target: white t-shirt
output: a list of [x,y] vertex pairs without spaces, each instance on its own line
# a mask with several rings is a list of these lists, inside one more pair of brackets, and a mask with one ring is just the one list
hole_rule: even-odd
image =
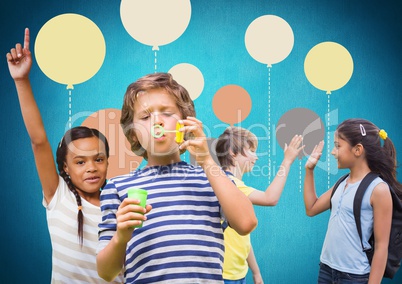
[[[98,239],[98,225],[101,220],[101,211],[99,207],[88,202],[82,198],[82,207],[84,218],[84,228],[83,244],[81,248],[78,235],[78,220],[77,222],[78,207],[75,196],[69,189],[62,177],[59,177],[59,184],[54,196],[48,205],[43,198],[43,204],[47,211],[47,220],[52,246],[52,283],[108,283],[98,276],[96,265],[96,251]],[[113,283],[123,283],[123,276],[117,276]]]

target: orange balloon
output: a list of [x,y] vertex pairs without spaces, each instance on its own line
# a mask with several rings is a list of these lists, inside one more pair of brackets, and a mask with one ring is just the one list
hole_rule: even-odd
[[213,110],[216,116],[222,121],[231,125],[238,123],[246,119],[250,112],[252,104],[251,99],[247,91],[243,88],[237,85],[226,85],[218,90],[215,94],[212,102]]
[[108,179],[112,177],[124,174],[128,174],[129,172],[138,168],[143,158],[134,154],[131,150],[131,147],[122,130],[120,123],[121,111],[117,109],[103,109],[94,113],[85,119],[81,125],[97,129],[105,135],[108,140],[110,150],[109,151],[109,164],[107,176]]

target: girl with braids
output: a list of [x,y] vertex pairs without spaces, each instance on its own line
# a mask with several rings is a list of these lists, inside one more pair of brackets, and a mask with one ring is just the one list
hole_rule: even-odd
[[[109,148],[106,137],[97,130],[84,127],[72,128],[66,132],[57,149],[57,166],[60,176],[58,175],[51,148],[45,131],[40,112],[35,101],[29,79],[29,74],[32,64],[32,57],[29,48],[30,38],[28,29],[26,29],[23,48],[19,43],[7,53],[7,61],[10,73],[15,83],[23,119],[31,142],[37,170],[43,191],[43,204],[46,209],[48,226],[52,244],[52,283],[106,283],[98,275],[96,268],[96,253],[98,226],[101,220],[100,199],[100,189],[105,185],[108,164]],[[123,279],[120,275],[113,283],[122,283]]]
[[[314,216],[332,207],[327,231],[320,258],[320,267],[318,279],[318,283],[380,283],[383,276],[387,259],[392,213],[392,200],[388,184],[394,189],[398,196],[402,196],[402,185],[396,179],[396,152],[393,144],[385,131],[380,129],[369,121],[362,119],[348,119],[339,125],[335,133],[333,155],[338,160],[338,168],[351,170],[349,176],[341,183],[331,199],[333,187],[317,198],[314,181],[314,169],[322,153],[323,142],[319,143],[314,149],[305,166],[306,172],[304,186],[304,199],[307,216]],[[375,243],[374,256],[370,265],[365,253],[362,249],[353,213],[353,202],[356,191],[361,181],[370,171],[380,175],[368,187],[363,198],[361,215],[362,227],[362,239],[365,248],[370,246],[368,242],[370,236],[374,233]]]

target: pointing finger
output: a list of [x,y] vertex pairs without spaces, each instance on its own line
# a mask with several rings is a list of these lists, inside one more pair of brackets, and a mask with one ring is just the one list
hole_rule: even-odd
[[29,50],[30,40],[30,36],[29,29],[27,28],[25,29],[24,44],[24,49]]

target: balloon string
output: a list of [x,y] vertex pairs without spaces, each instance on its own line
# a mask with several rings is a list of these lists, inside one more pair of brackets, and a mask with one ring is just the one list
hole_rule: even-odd
[[328,178],[327,182],[328,190],[330,187],[330,94],[328,94],[327,103],[327,162]]
[[268,139],[268,169],[269,169],[268,174],[269,184],[271,181],[271,138],[270,140],[271,136],[271,68],[272,67],[268,66],[268,134],[269,132]]
[[302,192],[302,159],[300,159],[299,162],[299,192]]
[[69,115],[68,122],[69,120],[68,125],[70,130],[72,126],[72,91],[70,90],[69,89],[68,105],[68,110],[69,108],[68,113]]
[[157,50],[155,50],[154,53],[154,73],[158,72],[157,71]]

